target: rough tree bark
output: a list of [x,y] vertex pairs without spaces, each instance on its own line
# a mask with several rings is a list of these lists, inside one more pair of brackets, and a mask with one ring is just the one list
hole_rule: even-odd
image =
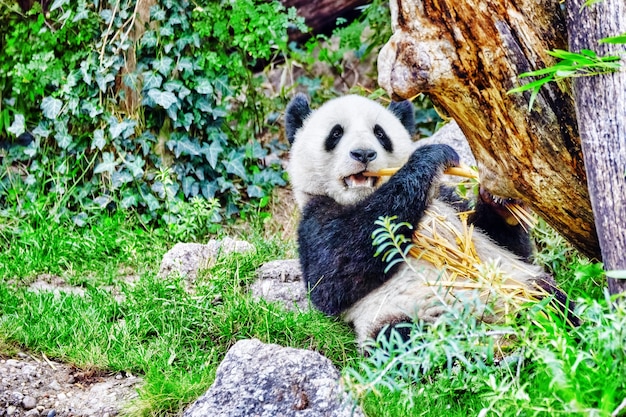
[[[370,0],[322,0],[318,1],[302,0],[280,0],[286,8],[295,7],[299,15],[304,17],[306,25],[310,28],[312,33],[323,33],[331,30],[335,27],[336,19],[347,15],[353,14],[358,6],[361,6],[370,2]],[[298,40],[307,34],[295,33],[291,37]]]
[[518,74],[550,65],[555,62],[545,51],[557,48],[567,49],[565,16],[557,0],[392,0],[390,4],[394,34],[378,56],[379,83],[395,97],[409,98],[421,92],[427,92],[436,105],[456,120],[466,137],[479,164],[482,183],[493,193],[503,196],[521,198],[584,254],[599,259],[601,255],[594,225],[572,96],[567,91],[567,82],[559,88],[554,82],[541,89],[532,110],[528,111],[529,93],[506,95],[508,90],[521,84]]
[[[616,73],[579,78],[574,81],[573,86],[579,130],[590,192],[592,206],[605,270],[626,270],[626,87],[626,69]],[[567,0],[568,15],[567,24],[569,36],[569,51],[577,52],[584,48],[594,50],[600,55],[613,55],[624,54],[624,47],[607,44],[598,46],[597,39],[626,33],[626,3],[622,0],[606,0],[587,7],[583,7],[584,0]],[[626,292],[626,280],[619,280],[608,278],[609,291],[613,294]],[[622,65],[626,65],[626,60],[622,59]]]

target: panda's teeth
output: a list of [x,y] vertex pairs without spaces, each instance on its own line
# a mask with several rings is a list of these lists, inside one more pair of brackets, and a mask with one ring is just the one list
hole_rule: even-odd
[[370,177],[366,176],[361,173],[357,173],[359,174],[354,174],[344,178],[344,182],[348,188],[355,188],[359,187],[374,188],[376,181],[376,177]]

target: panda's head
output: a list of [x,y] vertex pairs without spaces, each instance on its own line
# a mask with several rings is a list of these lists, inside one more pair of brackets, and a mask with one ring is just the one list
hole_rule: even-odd
[[370,99],[354,95],[345,96],[329,101],[316,110],[311,110],[306,96],[298,94],[289,104],[286,110],[286,134],[291,146],[288,170],[297,203],[302,210],[310,198],[317,195],[328,196],[340,204],[347,205],[361,201],[381,185],[380,178],[363,176],[364,171],[374,172],[384,168],[400,167],[407,161],[414,148],[412,137],[415,129],[413,107],[409,101],[393,103],[387,108]]

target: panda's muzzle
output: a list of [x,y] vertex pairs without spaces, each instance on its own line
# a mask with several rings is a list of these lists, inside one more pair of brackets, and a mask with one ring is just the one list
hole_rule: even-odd
[[[343,179],[347,188],[374,188],[377,182],[377,178],[364,175],[364,171],[348,176]],[[357,148],[350,151],[350,157],[355,160],[362,163],[366,168],[368,163],[376,159],[377,157],[377,152],[372,149]]]

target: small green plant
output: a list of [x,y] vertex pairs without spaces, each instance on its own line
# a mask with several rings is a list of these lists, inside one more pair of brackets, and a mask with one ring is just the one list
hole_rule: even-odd
[[381,226],[372,233],[372,245],[376,247],[375,256],[382,255],[382,260],[387,263],[385,273],[389,271],[392,267],[401,262],[405,262],[412,247],[411,241],[398,231],[403,228],[413,229],[412,224],[404,222],[395,223],[396,216],[390,217],[383,217],[376,220],[374,225]]
[[523,73],[519,75],[520,78],[531,77],[543,77],[512,89],[508,91],[508,94],[519,93],[526,91],[531,90],[531,95],[528,108],[531,109],[538,94],[542,86],[549,82],[554,81],[558,83],[565,79],[586,76],[592,76],[600,74],[618,71],[621,67],[619,56],[599,56],[592,50],[584,49],[579,53],[556,49],[552,51],[546,51],[546,53],[560,60],[554,65],[538,70]]
[[219,201],[215,198],[207,200],[196,196],[190,202],[180,201],[176,201],[164,218],[170,234],[173,239],[181,241],[198,241],[201,237],[217,233],[221,228],[221,218],[219,214]]

